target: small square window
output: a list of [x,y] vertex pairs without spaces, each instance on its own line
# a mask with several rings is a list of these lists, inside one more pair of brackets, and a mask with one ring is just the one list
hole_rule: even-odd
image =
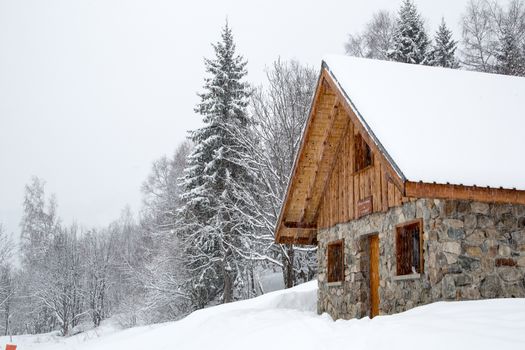
[[368,167],[372,165],[373,161],[373,156],[372,152],[370,148],[361,135],[362,134],[356,134],[354,143],[355,145],[355,171],[359,171]]
[[327,268],[328,266],[327,281],[330,282],[340,282],[344,280],[344,245],[343,240],[339,240],[328,244],[327,253]]
[[422,273],[423,269],[422,235],[422,220],[417,220],[396,226],[396,253],[397,275],[404,275]]

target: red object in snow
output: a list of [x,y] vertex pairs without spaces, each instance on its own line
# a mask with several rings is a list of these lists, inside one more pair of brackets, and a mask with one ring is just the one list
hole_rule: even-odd
[[6,344],[6,346],[5,350],[16,350],[17,346],[13,344]]

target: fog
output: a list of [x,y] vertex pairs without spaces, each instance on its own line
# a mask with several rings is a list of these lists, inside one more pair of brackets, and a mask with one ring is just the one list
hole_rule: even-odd
[[[227,17],[235,35],[238,51],[248,59],[249,82],[263,83],[265,67],[280,56],[283,60],[293,58],[319,68],[322,55],[329,53],[344,53],[343,45],[348,33],[360,30],[374,12],[380,9],[397,10],[401,1],[201,1],[185,2],[153,0],[51,1],[0,0],[0,221],[8,231],[18,235],[22,208],[24,186],[34,174],[47,181],[46,192],[56,194],[59,206],[58,210],[65,223],[75,221],[86,227],[104,225],[117,218],[122,208],[128,204],[136,213],[140,208],[140,185],[147,175],[152,161],[165,154],[170,154],[186,136],[188,130],[200,127],[200,118],[193,112],[204,77],[203,57],[213,55],[210,43],[218,40],[220,29]],[[459,40],[459,19],[468,1],[448,0],[444,1],[422,0],[416,2],[432,35],[443,15]]]

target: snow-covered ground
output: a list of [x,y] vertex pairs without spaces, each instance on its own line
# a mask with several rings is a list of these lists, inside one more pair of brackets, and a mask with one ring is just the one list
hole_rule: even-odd
[[[367,319],[334,322],[327,314],[319,316],[315,313],[317,289],[317,282],[310,282],[289,290],[273,292],[251,300],[217,306],[195,312],[181,321],[121,330],[109,320],[97,329],[66,338],[51,334],[13,337],[13,342],[18,344],[18,350],[112,349],[138,350],[153,349],[302,349],[331,349],[338,348],[361,349],[423,349],[427,350],[436,349],[525,349],[525,299],[503,299],[462,302],[442,302],[420,307],[398,315],[377,317],[372,320]],[[1,336],[0,343],[3,349],[8,339]]]

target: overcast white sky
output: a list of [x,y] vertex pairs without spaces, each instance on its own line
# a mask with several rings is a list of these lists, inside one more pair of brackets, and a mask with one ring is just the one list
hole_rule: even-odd
[[[57,194],[59,213],[66,224],[74,220],[87,227],[104,225],[117,218],[126,203],[136,212],[140,207],[140,185],[147,175],[152,161],[165,154],[170,154],[186,135],[186,131],[200,126],[200,119],[193,111],[203,80],[203,57],[212,55],[210,43],[216,41],[227,16],[233,30],[238,49],[249,61],[249,82],[264,81],[264,67],[280,56],[285,59],[294,58],[319,68],[322,55],[329,53],[344,53],[343,44],[348,33],[361,29],[375,11],[381,9],[397,10],[402,0],[290,1],[218,1],[106,0],[93,1],[55,0],[0,0],[0,220],[9,231],[18,234],[22,208],[24,186],[34,174],[47,181],[46,192]],[[468,0],[417,0],[417,4],[433,34],[443,15],[458,37],[459,20]]]

